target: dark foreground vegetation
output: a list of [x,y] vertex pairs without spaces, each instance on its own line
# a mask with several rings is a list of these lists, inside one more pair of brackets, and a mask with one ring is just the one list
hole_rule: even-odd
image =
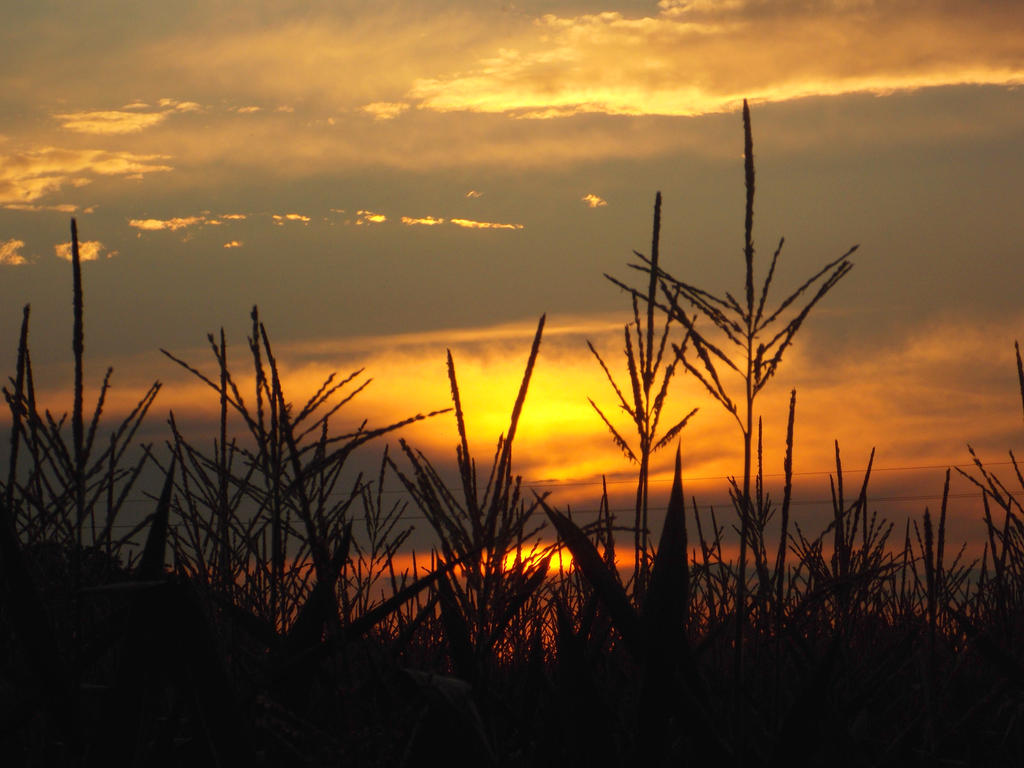
[[[541,318],[505,435],[487,465],[471,456],[453,359],[448,359],[457,441],[457,477],[447,477],[410,444],[384,454],[376,477],[352,477],[345,471],[352,452],[414,421],[333,434],[330,420],[363,388],[358,375],[328,381],[306,402],[292,402],[283,389],[270,340],[254,309],[247,359],[255,385],[244,395],[230,365],[224,334],[211,338],[212,374],[177,360],[209,385],[220,406],[219,434],[210,451],[189,440],[172,417],[166,447],[134,446],[135,434],[160,388],[156,383],[124,421],[110,428],[101,417],[110,371],[95,407],[83,403],[83,291],[73,222],[75,398],[69,416],[54,416],[36,403],[25,311],[16,372],[4,390],[12,416],[9,466],[0,486],[0,761],[10,766],[543,765],[1024,765],[1024,512],[1015,496],[977,460],[971,477],[984,501],[985,552],[970,564],[946,540],[948,479],[941,509],[916,513],[899,529],[870,510],[867,473],[850,490],[836,449],[832,518],[822,531],[804,532],[789,516],[796,394],[791,395],[783,498],[769,499],[762,482],[762,435],[755,402],[809,312],[852,267],[845,253],[778,304],[767,300],[782,243],[757,280],[752,235],[754,176],[749,117],[745,107],[745,281],[739,296],[717,297],[673,277],[658,264],[659,196],[650,255],[638,257],[639,290],[612,277],[631,296],[634,321],[624,329],[627,385],[620,388],[608,364],[594,351],[636,433],[626,436],[593,404],[619,446],[638,466],[635,518],[615,521],[605,500],[598,518],[582,521],[523,488],[513,470],[512,445],[544,329]],[[648,531],[648,473],[652,453],[672,446],[692,413],[664,428],[661,419],[674,375],[698,376],[715,402],[735,416],[746,459],[727,515],[702,514],[684,498],[678,470],[661,532]],[[435,535],[433,553],[410,568],[397,563],[409,535],[406,511],[425,517]],[[146,468],[159,468],[165,481],[141,522],[126,511]],[[572,552],[573,567],[559,570],[547,556],[556,546]],[[632,573],[617,569],[616,547],[627,550]],[[385,488],[403,490],[407,502],[390,503]],[[1015,485],[1024,480],[1014,459]]]

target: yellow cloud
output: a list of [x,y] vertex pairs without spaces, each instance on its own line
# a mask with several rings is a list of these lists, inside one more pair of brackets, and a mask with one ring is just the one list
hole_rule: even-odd
[[112,135],[136,133],[160,124],[171,114],[197,111],[201,109],[199,103],[165,98],[159,100],[158,104],[162,109],[155,111],[140,111],[150,109],[148,104],[141,102],[132,102],[121,109],[84,111],[54,114],[54,117],[62,122],[61,128],[77,132],[97,134]]
[[355,223],[358,225],[362,225],[370,223],[383,223],[387,221],[387,217],[386,215],[366,210],[359,210],[357,213],[357,219]]
[[244,106],[236,109],[237,112],[241,114],[248,114],[255,113],[261,111],[261,107],[257,106]]
[[239,241],[233,240],[224,244],[222,248],[230,249],[242,247],[244,243]]
[[196,102],[190,101],[181,101],[169,98],[161,98],[158,102],[159,106],[178,112],[193,112],[202,110],[202,106]]
[[614,12],[574,17],[544,16],[537,21],[534,36],[479,60],[474,67],[446,76],[417,79],[407,95],[428,110],[504,113],[533,118],[551,118],[589,112],[625,115],[694,115],[733,110],[743,97],[765,101],[782,101],[810,96],[899,90],[945,85],[976,84],[1016,85],[1024,82],[1024,45],[1012,9],[996,4],[965,7],[913,3],[857,4],[824,2],[815,4],[715,3],[666,3],[657,17],[629,18]]
[[402,215],[401,220],[403,224],[411,226],[417,225],[434,226],[445,223],[445,218],[437,218],[430,216],[418,218],[413,218]]
[[100,150],[78,149],[64,149],[53,147],[41,147],[27,151],[0,155],[0,204],[19,203],[31,203],[66,186],[80,186],[91,183],[93,176],[119,176],[126,177],[147,173],[169,171],[173,168],[166,164],[167,156],[154,154],[148,155]]
[[408,103],[400,102],[374,102],[362,106],[358,109],[370,115],[376,120],[389,120],[394,118],[406,111],[409,107]]
[[17,239],[10,239],[5,241],[0,241],[0,265],[10,265],[14,266],[28,263],[21,252],[25,245],[24,241]]
[[138,132],[162,122],[169,113],[165,112],[146,113],[115,110],[109,111],[94,111],[57,114],[53,116],[62,121],[62,128],[78,132],[101,134],[122,134]]
[[[488,30],[476,11],[436,10],[421,15],[371,3],[359,12],[338,14],[312,12],[266,25],[213,25],[164,39],[147,50],[148,55],[166,64],[179,80],[194,83],[197,89],[209,82],[213,72],[220,87],[240,101],[315,104],[332,109],[357,110],[366,105],[399,103],[410,82],[422,72],[471,62]],[[345,75],[358,71],[359,77]]]
[[287,214],[273,214],[272,217],[274,224],[281,226],[287,221],[299,222],[307,225],[311,220],[310,216],[294,213],[289,213]]
[[245,214],[223,214],[218,218],[225,220],[245,220],[248,216]]
[[[1010,3],[955,4],[910,2],[769,2],[700,2],[651,4],[646,19],[610,14],[531,18],[526,12],[500,13],[491,4],[468,4],[442,11],[402,13],[385,4],[372,4],[342,19],[326,11],[270,24],[230,25],[216,12],[199,28],[161,38],[145,47],[145,59],[163,62],[158,80],[221,108],[202,124],[202,140],[191,130],[180,130],[172,115],[140,137],[188,166],[226,177],[239,167],[272,167],[282,174],[301,176],[329,165],[338,168],[386,166],[415,169],[483,165],[497,167],[562,165],[608,157],[649,157],[699,146],[703,152],[721,152],[724,139],[710,150],[705,123],[682,132],[674,121],[609,121],[586,114],[692,114],[733,109],[742,97],[777,99],[864,89],[879,91],[958,82],[1018,82],[1023,58]],[[187,103],[153,100],[127,105],[121,96],[114,111],[145,114],[186,108]],[[1020,120],[1005,109],[995,120],[961,121],[960,131],[1003,131]],[[264,105],[250,120],[231,119],[228,105]],[[509,123],[507,116],[537,118],[579,114],[571,121],[533,120],[521,125]],[[939,112],[926,130],[934,133],[960,117]],[[369,114],[392,115],[408,104],[397,120],[370,120]],[[295,115],[277,112],[275,105],[294,105]],[[836,125],[836,132],[861,130],[851,125]],[[360,78],[338,76],[358,70]]]
[[520,230],[525,227],[521,224],[501,223],[480,221],[458,218],[453,218],[448,221],[460,227],[476,229],[501,229]]
[[[118,255],[118,251],[108,251],[100,241],[79,241],[79,257],[82,262],[98,260],[105,250],[107,250],[105,256],[109,259]],[[55,245],[55,252],[58,257],[68,261],[72,261],[72,242],[68,242]]]
[[607,205],[607,201],[600,197],[591,193],[589,193],[581,198],[582,201],[591,208],[603,207]]
[[148,219],[131,219],[128,224],[134,228],[145,231],[158,231],[165,230],[174,231],[196,225],[205,222],[205,218],[201,216],[194,216],[190,217],[180,217],[163,220],[150,218]]
[[26,211],[36,212],[43,211],[55,211],[67,213],[73,213],[78,210],[78,206],[73,204],[65,204],[45,205],[25,203],[9,203],[2,206],[2,207],[9,210]]
[[465,195],[466,198],[471,199],[476,199],[481,197],[483,194],[474,189],[470,189]]

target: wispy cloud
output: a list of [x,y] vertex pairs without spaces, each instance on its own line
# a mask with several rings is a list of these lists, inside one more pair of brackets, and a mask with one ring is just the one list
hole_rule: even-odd
[[1024,83],[1024,39],[1019,33],[1019,11],[1009,3],[921,3],[911,0],[884,3],[823,0],[809,2],[705,2],[663,2],[659,15],[632,19],[616,12],[564,17],[548,14],[537,20],[533,38],[502,47],[470,68],[450,75],[417,79],[408,95],[426,110],[506,113],[529,118],[550,118],[590,112],[626,115],[693,115],[732,110],[743,96],[766,101],[782,101],[805,97],[965,84],[1010,85]]
[[174,231],[204,223],[205,218],[201,216],[192,216],[190,217],[180,217],[163,220],[154,218],[140,219],[131,219],[128,224],[134,228],[145,231],[158,231],[165,230]]
[[474,189],[470,189],[465,195],[466,198],[471,199],[476,199],[482,197],[482,193]]
[[[79,254],[81,261],[97,261],[102,254],[109,259],[117,256],[118,252],[107,249],[100,241],[79,241]],[[72,242],[68,242],[55,245],[55,252],[58,257],[68,261],[72,261]]]
[[162,99],[158,102],[161,108],[155,111],[141,111],[151,109],[147,104],[140,102],[133,103],[120,110],[101,110],[60,113],[53,116],[61,122],[61,128],[77,132],[97,134],[127,134],[139,132],[163,122],[168,116],[177,113],[197,111],[201,108],[199,104],[192,102],[182,102],[171,99]]
[[[487,36],[490,13],[482,19],[478,10],[432,8],[429,12],[386,4],[368,4],[331,12],[311,7],[308,14],[267,13],[268,24],[214,23],[169,36],[151,45],[146,52],[182,79],[198,88],[215,72],[219,86],[243,103],[272,103],[306,105],[313,103],[347,111],[377,105],[384,114],[393,109],[417,74],[470,60]],[[359,77],[346,76],[359,71]]]
[[580,199],[589,207],[592,208],[607,206],[607,201],[593,193],[589,193],[584,196]]
[[[129,226],[138,230],[150,232],[161,231],[173,231],[202,226],[221,226],[228,222],[233,222],[247,219],[248,214],[236,213],[222,214],[218,216],[211,216],[209,211],[204,211],[198,214],[182,217],[173,217],[165,219],[155,218],[141,218],[129,220]],[[287,214],[272,216],[275,224],[280,225],[289,220],[294,220],[308,223],[311,218],[298,214]]]
[[454,225],[465,228],[478,229],[495,229],[520,230],[524,228],[524,225],[520,224],[480,221],[458,218],[453,218],[449,220]]
[[169,98],[161,98],[158,102],[160,107],[178,112],[194,112],[199,111],[203,108],[199,103],[192,101],[185,101]]
[[25,245],[24,241],[17,239],[10,239],[5,241],[0,241],[0,265],[9,265],[14,266],[26,264],[27,262],[21,251]]
[[164,120],[168,112],[162,112],[140,113],[141,112],[112,110],[110,111],[93,111],[57,114],[53,116],[62,122],[62,127],[68,130],[85,133],[104,134],[122,134],[138,132],[155,125]]
[[78,206],[74,204],[61,204],[47,205],[24,203],[10,203],[2,206],[9,210],[33,212],[46,211],[54,211],[66,213],[73,213],[78,210]]
[[444,218],[438,218],[430,216],[417,218],[402,216],[401,221],[404,225],[413,226],[421,225],[424,226],[434,226],[442,224],[446,221]]
[[288,213],[286,214],[273,214],[272,218],[275,225],[282,226],[287,222],[296,222],[309,225],[311,217],[302,214],[294,213]]
[[224,244],[223,247],[225,249],[230,249],[242,247],[244,243],[236,240],[232,240]]
[[409,108],[409,104],[402,102],[373,102],[362,106],[361,105],[360,110],[370,115],[376,120],[388,120],[393,119],[404,112]]
[[168,157],[163,155],[84,149],[64,149],[53,147],[42,147],[29,151],[0,155],[0,205],[32,203],[67,186],[79,187],[88,184],[97,176],[116,176],[127,177],[150,173],[171,171],[172,167],[166,163]]
[[[397,9],[393,3],[368,4],[338,13],[320,2],[299,17],[269,10],[239,26],[220,5],[186,30],[173,25],[130,48],[113,50],[102,71],[125,73],[124,81],[88,80],[88,63],[68,92],[84,92],[71,106],[49,107],[70,130],[130,138],[134,149],[171,153],[179,167],[205,170],[204,179],[255,166],[296,178],[331,168],[541,167],[609,157],[647,157],[709,144],[699,124],[683,132],[673,121],[650,121],[639,123],[605,120],[604,115],[684,115],[733,110],[744,96],[764,100],[960,83],[1021,83],[1024,54],[1018,13],[1012,0],[969,4],[968,0],[865,2],[850,0],[759,0],[755,2],[706,2],[630,4],[624,13],[574,14],[580,3],[560,4],[562,14],[534,17],[522,10],[502,14],[494,4],[465,3]],[[54,93],[57,81],[38,53],[18,76],[37,91]],[[158,93],[190,93],[194,102],[155,100]],[[543,118],[578,114],[572,122],[550,120],[509,121],[508,117]],[[177,120],[174,114],[202,108],[204,120]],[[952,117],[938,113],[927,131],[936,131]],[[973,131],[997,130],[981,118],[970,125]],[[995,125],[1020,122],[1006,114]],[[260,112],[237,114],[258,104]],[[338,76],[357,70],[360,78]],[[159,67],[132,66],[157,61]]]
[[374,212],[367,210],[358,210],[357,215],[356,224],[359,225],[383,223],[387,221],[387,216],[383,214]]

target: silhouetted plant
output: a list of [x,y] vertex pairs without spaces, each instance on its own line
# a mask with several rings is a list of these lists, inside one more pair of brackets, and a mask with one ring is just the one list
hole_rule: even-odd
[[[447,359],[457,424],[459,488],[452,490],[426,456],[402,443],[412,471],[400,478],[439,540],[429,568],[397,573],[398,547],[408,543],[404,500],[385,503],[385,471],[399,469],[386,452],[374,482],[341,477],[350,451],[376,434],[364,426],[332,438],[333,414],[364,385],[330,379],[300,409],[287,402],[267,332],[253,313],[254,400],[244,403],[228,368],[225,338],[210,339],[218,371],[201,379],[218,393],[221,423],[211,452],[189,443],[173,420],[170,456],[152,512],[124,537],[112,537],[113,517],[142,464],[120,465],[147,398],[101,453],[102,394],[89,425],[77,372],[71,419],[44,413],[35,400],[25,311],[15,377],[5,395],[12,410],[11,461],[0,496],[0,753],[14,765],[404,765],[434,761],[480,765],[655,765],[695,763],[762,765],[1019,765],[1024,754],[1024,667],[1019,639],[1024,628],[1024,472],[1011,452],[1015,484],[1005,483],[970,449],[975,469],[964,472],[981,494],[987,543],[979,565],[949,548],[949,472],[939,508],[908,519],[901,542],[892,542],[894,526],[869,509],[868,485],[875,459],[850,493],[837,446],[831,513],[817,534],[791,520],[795,401],[790,395],[782,503],[777,508],[766,489],[761,424],[745,420],[809,307],[844,273],[838,261],[800,289],[815,296],[775,329],[763,307],[775,261],[755,303],[712,299],[674,284],[651,255],[646,293],[634,292],[634,323],[625,329],[633,400],[616,388],[622,405],[654,434],[669,368],[685,359],[724,400],[730,390],[713,375],[730,370],[752,390],[729,402],[750,448],[749,483],[730,481],[754,580],[723,544],[724,523],[691,505],[696,536],[688,535],[679,450],[660,542],[636,557],[651,560],[643,591],[627,591],[616,571],[612,515],[605,491],[597,521],[582,526],[538,495],[525,502],[512,467],[512,445],[540,344],[542,317],[510,420],[481,493],[451,355]],[[650,320],[660,310],[668,330],[699,297],[740,327],[714,325],[730,342],[717,345],[696,333],[699,309],[673,351]],[[535,509],[541,508],[574,558],[551,570]],[[76,280],[73,355],[80,370],[84,346],[81,272]],[[781,512],[780,535],[773,565],[768,525]],[[753,181],[747,117],[748,245]],[[142,544],[140,557],[125,565],[121,543]],[[232,414],[243,420],[242,436],[230,437]],[[1018,379],[1024,403],[1024,365],[1017,350]],[[169,546],[177,561],[173,573],[164,566]],[[738,348],[732,369],[719,356]]]
[[[694,350],[689,353],[686,344],[674,345],[676,358],[735,419],[741,430],[744,453],[742,483],[736,507],[740,520],[740,548],[736,586],[736,639],[737,669],[742,670],[742,638],[746,615],[746,561],[755,515],[752,491],[755,399],[777,372],[783,356],[810,311],[853,266],[848,257],[856,250],[855,246],[810,277],[773,310],[767,307],[769,293],[784,240],[780,239],[758,292],[756,288],[753,233],[753,211],[755,179],[749,106],[744,100],[743,113],[744,141],[744,176],[746,195],[744,230],[744,291],[739,301],[729,291],[720,297],[675,277],[650,259],[640,256],[641,263],[630,266],[658,280],[662,297],[655,303],[669,318],[683,326]],[[740,395],[731,394],[723,381],[723,374],[729,370],[737,376],[741,387]],[[606,274],[609,280],[631,293],[635,299],[650,303],[649,296]],[[723,339],[716,340],[697,325],[698,319],[708,320]],[[801,306],[794,303],[809,291],[812,297]],[[693,316],[688,315],[687,306],[696,310]],[[730,352],[730,348],[738,353],[738,362]]]
[[28,343],[29,306],[24,307],[18,351],[16,376],[2,389],[12,415],[10,464],[3,493],[16,530],[26,543],[57,542],[71,553],[86,547],[101,547],[111,557],[119,556],[125,543],[135,538],[137,529],[117,538],[113,533],[127,498],[150,456],[144,450],[130,466],[125,466],[127,451],[162,385],[155,381],[125,418],[110,431],[105,442],[101,438],[100,424],[113,370],[106,370],[88,425],[84,413],[84,363],[83,296],[76,221],[71,224],[74,312],[72,345],[74,362],[73,401],[70,439],[66,432],[67,413],[57,416],[39,406]]
[[[615,443],[631,461],[639,465],[634,520],[634,558],[633,592],[638,600],[643,597],[649,576],[648,511],[650,459],[652,454],[671,442],[696,412],[696,407],[659,436],[658,427],[677,360],[673,359],[662,368],[663,358],[672,327],[672,317],[669,313],[661,330],[656,335],[655,306],[657,297],[661,202],[661,195],[658,191],[655,201],[650,263],[652,267],[646,300],[645,322],[641,323],[638,298],[634,293],[632,298],[633,324],[624,326],[625,350],[631,397],[628,401],[616,383],[605,362],[589,340],[588,347],[599,363],[619,400],[620,406],[630,417],[636,429],[638,444],[635,452],[592,398],[587,399],[607,426]],[[680,346],[685,347],[688,339],[685,335]],[[654,388],[660,371],[661,383]]]
[[[254,306],[249,346],[254,368],[254,409],[245,401],[227,365],[227,349],[222,331],[219,345],[211,334],[208,338],[219,370],[216,377],[208,376],[165,350],[166,355],[216,391],[220,402],[220,435],[211,458],[185,440],[171,416],[175,452],[182,467],[179,515],[185,532],[179,536],[178,559],[181,569],[205,583],[218,585],[274,626],[288,626],[311,590],[310,581],[327,585],[332,595],[341,569],[348,559],[337,544],[350,539],[350,507],[362,497],[360,477],[347,492],[337,492],[347,458],[360,446],[407,425],[449,410],[419,414],[379,428],[367,429],[364,421],[355,431],[330,437],[329,420],[371,382],[356,383],[361,369],[340,380],[332,373],[299,410],[286,399],[278,367],[267,333]],[[244,444],[234,437],[228,443],[227,416],[229,410],[239,416],[249,435]]]
[[548,566],[547,552],[540,551],[538,534],[544,524],[532,525],[531,520],[540,500],[527,504],[521,497],[521,477],[512,473],[512,447],[539,349],[545,321],[540,317],[506,434],[500,436],[486,484],[481,493],[475,461],[471,455],[453,357],[447,351],[447,365],[459,440],[456,451],[462,499],[456,497],[427,457],[401,440],[401,446],[413,469],[411,478],[392,462],[392,467],[438,537],[441,563],[447,566],[461,562],[460,576],[440,581],[440,603],[445,629],[450,643],[453,664],[460,674],[474,681],[487,660],[503,651],[509,627],[543,582]]

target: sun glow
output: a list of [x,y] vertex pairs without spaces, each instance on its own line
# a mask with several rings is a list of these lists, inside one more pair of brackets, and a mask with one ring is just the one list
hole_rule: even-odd
[[503,561],[503,571],[513,571],[521,567],[531,567],[547,561],[549,574],[556,574],[560,572],[567,572],[572,568],[573,560],[571,553],[566,549],[550,542],[538,542],[538,543],[511,551],[505,554]]

